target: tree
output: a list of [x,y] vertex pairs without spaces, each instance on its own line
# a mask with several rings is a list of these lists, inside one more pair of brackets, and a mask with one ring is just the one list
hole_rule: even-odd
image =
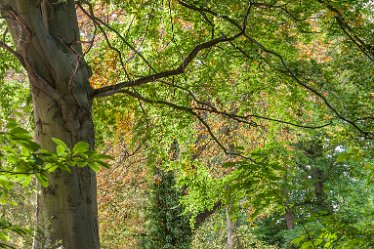
[[[73,1],[1,1],[2,17],[6,20],[16,46],[16,50],[6,47],[20,62],[27,71],[30,82],[34,110],[35,132],[35,140],[45,149],[55,151],[55,145],[51,138],[59,138],[71,147],[79,141],[89,142],[93,150],[94,144],[94,134],[89,96],[92,91],[89,85],[90,71],[84,60],[81,46],[79,42],[79,30]],[[95,173],[87,166],[86,168],[72,168],[72,173],[58,170],[49,176],[49,187],[43,188],[38,198],[37,223],[43,234],[35,235],[34,248],[44,248],[49,245],[54,245],[61,241],[66,248],[99,248],[96,194],[96,184]],[[40,236],[46,238],[41,240]]]
[[150,160],[152,165],[154,182],[151,187],[151,192],[150,196],[151,202],[151,206],[147,214],[148,218],[146,229],[146,234],[142,241],[142,245],[141,248],[147,249],[158,248],[169,249],[167,248],[180,249],[189,248],[191,232],[188,216],[183,215],[183,210],[179,202],[179,199],[182,195],[182,191],[176,187],[174,172],[167,170],[163,164],[167,164],[170,159],[171,163],[178,163],[179,156],[179,145],[176,139],[172,144],[169,153],[169,160],[160,163],[158,162],[150,156],[148,160]]
[[[362,4],[350,4],[348,10],[343,4],[320,1],[305,1],[302,6],[290,3],[283,5],[277,1],[267,1],[263,3],[236,1],[216,1],[202,2],[169,1],[168,7],[160,10],[147,1],[124,3],[120,1],[111,1],[118,9],[142,7],[139,16],[136,25],[138,34],[146,26],[150,41],[147,45],[155,47],[150,54],[159,65],[151,65],[143,54],[139,52],[143,46],[135,47],[127,41],[120,27],[108,24],[95,16],[94,7],[100,1],[45,0],[1,0],[0,5],[2,18],[6,21],[5,38],[9,28],[14,46],[2,41],[0,45],[17,58],[27,72],[30,81],[34,113],[35,138],[42,148],[52,151],[56,149],[52,138],[60,139],[71,148],[80,141],[87,142],[93,151],[95,146],[92,104],[95,97],[105,96],[122,93],[143,103],[165,106],[192,116],[200,122],[223,151],[230,153],[202,117],[201,112],[209,112],[214,115],[227,117],[250,127],[260,126],[258,120],[281,123],[311,129],[326,127],[334,122],[338,125],[348,124],[365,138],[370,137],[370,108],[366,102],[360,106],[359,112],[355,111],[352,104],[349,112],[342,112],[342,103],[335,99],[332,103],[327,94],[337,94],[341,92],[350,96],[355,96],[354,91],[345,89],[329,70],[339,66],[339,60],[326,66],[311,61],[294,59],[305,56],[294,49],[297,39],[306,43],[309,38],[304,33],[313,31],[313,25],[324,28],[327,23],[312,23],[308,18],[329,11],[330,17],[338,22],[338,37],[344,37],[348,45],[339,46],[339,52],[347,50],[349,58],[353,58],[364,68],[369,68],[367,61],[373,59],[373,51],[366,31],[373,25],[365,19],[362,29],[351,25],[346,19],[359,21],[357,11],[367,8]],[[34,249],[61,243],[66,248],[99,249],[95,172],[88,167],[83,168],[71,167],[71,173],[60,170],[49,174],[49,186],[40,190],[37,214],[42,240],[35,236]],[[95,28],[101,32],[108,47],[116,53],[121,65],[118,70],[128,78],[107,86],[99,86],[94,90],[90,85],[91,71],[85,60],[89,56],[83,53],[81,35],[77,15],[77,8],[91,19]],[[295,96],[289,103],[307,103],[314,106],[312,118],[299,113],[304,110],[295,110],[283,120],[258,114],[267,108],[263,106],[255,107],[248,104],[240,108],[239,114],[232,114],[224,108],[227,101],[248,99],[248,86],[254,91],[263,85],[258,79],[262,74],[275,81],[265,92],[261,92],[255,100],[259,101],[270,92],[276,92],[271,101],[288,94],[290,88]],[[127,46],[140,62],[135,62],[130,75],[123,59],[122,49],[115,48],[106,32],[114,33],[122,46]],[[155,16],[171,12],[173,7],[174,15],[180,15],[180,19],[171,17],[171,22],[155,21]],[[171,89],[181,94],[174,102],[167,98],[162,98],[160,92],[167,92]],[[179,75],[184,74],[189,66],[196,72],[187,83]],[[274,22],[264,28],[269,12],[274,10],[280,11],[275,16]],[[231,77],[243,81],[248,77],[255,84],[233,85]],[[179,37],[192,37],[180,47],[178,43],[182,41]],[[207,85],[205,95],[196,85]],[[218,88],[214,84],[215,80],[225,81]],[[320,82],[320,78],[332,81],[331,85]],[[167,29],[169,37],[159,37]],[[137,37],[133,42],[142,43],[143,39]],[[222,51],[210,48],[222,45]],[[171,61],[178,66],[169,68]],[[158,57],[159,51],[163,51],[162,58]],[[162,1],[153,4],[164,6]],[[292,32],[296,32],[300,37],[294,37]],[[361,100],[366,95],[360,91]],[[356,89],[357,85],[351,84],[352,89]],[[243,72],[240,67],[248,68]],[[225,14],[228,8],[230,16]],[[204,49],[206,54],[200,55]],[[149,21],[150,25],[143,25]]]

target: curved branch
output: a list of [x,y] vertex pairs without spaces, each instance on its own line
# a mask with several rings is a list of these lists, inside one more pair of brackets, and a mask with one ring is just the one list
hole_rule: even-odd
[[[107,36],[105,32],[102,27],[103,26],[114,33],[115,33],[118,38],[123,42],[137,55],[141,58],[150,69],[154,72],[156,72],[156,71],[148,61],[133,45],[129,43],[123,35],[117,30],[113,28],[105,22],[96,16],[94,14],[93,8],[92,4],[87,1],[83,1],[88,5],[90,13],[89,11],[89,13],[85,10],[81,4],[77,4],[84,14],[88,17],[93,21],[95,25],[97,25],[105,37],[106,40],[108,40]],[[122,57],[122,55],[117,48],[114,49],[111,47],[117,54]],[[123,64],[122,59],[121,62]]]
[[292,1],[287,1],[289,2],[278,5],[274,5],[261,2],[257,2],[253,3],[254,7],[256,7],[270,11],[275,10],[277,10],[283,13],[284,13],[284,15],[290,19],[294,25],[300,32],[305,33],[319,33],[315,31],[310,31],[303,29],[302,25],[299,23],[305,21],[305,19],[303,20],[297,18],[292,12],[287,9],[287,5]]
[[[326,5],[326,6],[328,10],[329,10],[334,13],[336,21],[342,30],[349,38],[361,51],[363,53],[372,61],[374,61],[374,47],[371,46],[365,43],[353,30],[348,24],[339,10],[333,6],[329,4]],[[326,2],[322,0],[318,0],[319,3],[324,4]]]
[[[297,83],[305,88],[320,98],[331,111],[340,119],[353,126],[357,130],[365,136],[366,138],[370,136],[370,132],[365,131],[360,128],[355,122],[345,117],[338,112],[336,108],[332,106],[325,96],[324,96],[315,89],[307,84],[301,81],[291,69],[286,62],[286,60],[278,53],[267,48],[255,39],[253,38],[245,32],[243,32],[243,36],[258,47],[263,51],[269,54],[271,54],[278,58],[285,69],[287,74]],[[212,15],[216,17],[221,18],[229,22],[239,30],[243,30],[243,27],[235,20],[225,15],[220,15],[213,11],[209,9],[199,7],[187,4],[181,0],[177,0],[181,5],[192,10],[200,12],[204,12]]]
[[238,153],[232,152],[229,151],[219,140],[214,134],[211,128],[207,122],[195,111],[195,109],[183,106],[180,106],[176,104],[170,102],[159,100],[155,100],[147,98],[137,93],[124,89],[122,89],[120,93],[124,93],[141,101],[152,104],[156,104],[168,106],[174,109],[182,111],[188,113],[197,118],[200,122],[206,129],[211,137],[216,143],[223,151],[226,155],[230,155],[240,157],[246,160],[248,160],[254,163],[256,163],[252,158],[244,156],[244,155]]
[[246,34],[244,34],[245,37],[265,52],[273,55],[277,57],[281,62],[281,63],[286,70],[289,76],[299,84],[320,98],[331,111],[340,119],[351,125],[355,128],[366,137],[370,134],[369,133],[363,130],[355,123],[349,119],[340,114],[335,107],[333,107],[331,103],[327,100],[328,99],[315,89],[307,84],[301,81],[291,69],[286,62],[286,61],[281,55],[274,51],[270,50],[263,46],[263,45],[253,38]]
[[198,54],[200,51],[214,46],[220,43],[226,42],[234,40],[243,34],[241,31],[240,33],[231,37],[222,36],[200,44],[196,46],[176,69],[174,69],[142,77],[135,80],[117,83],[117,84],[100,88],[93,91],[92,97],[110,96],[116,93],[122,89],[128,87],[132,87],[142,85],[150,82],[154,82],[160,79],[168,77],[173,76],[179,75],[184,73],[186,69]]
[[[89,9],[90,13],[89,13],[79,4],[77,4],[78,6],[85,15],[91,19],[96,29],[99,29],[103,36],[109,48],[115,52],[118,56],[121,66],[127,78],[130,79],[130,76],[126,68],[121,51],[117,48],[113,46],[107,34],[102,26],[103,21],[94,16],[93,8],[92,5],[89,5]],[[100,20],[101,22],[97,21]]]
[[214,106],[207,102],[202,101],[197,99],[194,93],[190,90],[184,87],[171,83],[162,80],[158,80],[162,83],[177,89],[187,92],[197,104],[201,105],[203,107],[197,107],[193,108],[194,110],[205,111],[212,113],[218,114],[234,120],[240,123],[243,123],[252,126],[256,126],[254,127],[260,126],[252,120],[249,121],[249,119],[257,118],[258,119],[262,119],[274,122],[280,123],[297,127],[301,128],[312,129],[318,129],[326,127],[333,124],[331,120],[324,124],[319,125],[315,126],[309,125],[304,125],[291,122],[273,118],[268,117],[256,114],[252,114],[244,116],[234,114],[224,111],[220,111]]

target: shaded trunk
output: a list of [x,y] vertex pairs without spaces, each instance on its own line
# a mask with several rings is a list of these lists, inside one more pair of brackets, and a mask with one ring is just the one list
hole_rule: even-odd
[[312,171],[312,176],[314,183],[314,192],[316,199],[316,200],[319,205],[323,205],[324,199],[324,179],[323,172],[321,169],[315,168]]
[[[320,166],[313,165],[310,173],[313,180],[314,190],[315,197],[318,205],[322,206],[324,202],[324,173]],[[311,141],[305,142],[304,146],[304,150],[307,157],[308,157],[315,163],[321,158],[323,157],[323,148],[322,141],[320,140],[314,140],[316,141]]]
[[290,230],[294,229],[295,225],[295,218],[294,214],[291,209],[288,208],[286,211],[285,218],[288,231],[289,230]]
[[291,208],[290,207],[290,196],[291,194],[289,190],[286,186],[288,185],[288,177],[289,173],[288,170],[289,170],[287,166],[283,181],[284,186],[282,189],[283,194],[286,198],[285,205],[285,218],[287,229],[290,230],[294,229],[295,225],[295,215]]
[[[91,115],[91,102],[88,98],[92,91],[89,84],[90,71],[84,59],[79,38],[79,31],[74,4],[73,0],[62,1],[48,0],[9,0],[1,3],[2,17],[6,20],[16,46],[14,54],[20,61],[27,71],[31,85],[34,112],[35,128],[35,138],[42,148],[53,151],[56,147],[51,138],[59,138],[71,147],[78,141],[84,141],[88,143],[94,148],[94,128]],[[33,245],[34,249],[54,248],[60,245],[65,249],[99,249],[96,192],[96,177],[93,171],[87,168],[71,168],[72,174],[58,170],[49,175],[49,187],[41,189],[38,195],[37,220],[37,227]]]
[[[71,173],[58,170],[49,176],[49,186],[46,188],[42,188],[38,195],[37,226],[37,230],[34,240],[34,249],[48,248],[62,240],[65,249],[71,249],[75,248],[84,249],[99,248],[98,235],[96,191],[96,177],[94,172],[88,168],[79,168],[73,167]],[[61,116],[65,116],[57,105],[53,105],[54,101],[50,99],[39,90],[33,88],[32,93],[34,104],[34,111],[36,123],[36,140],[45,148],[52,150],[55,146],[51,141],[51,137],[57,137],[71,146],[78,141],[85,141],[93,145],[93,126],[90,116],[83,115],[83,117],[78,114],[74,121],[78,126],[74,129],[70,128]],[[85,113],[85,111],[80,109],[74,102],[71,102],[70,108],[78,113]]]
[[234,230],[234,224],[231,219],[230,216],[229,211],[226,207],[226,225],[227,243],[227,248],[229,249],[233,249],[234,247],[234,242],[233,238]]

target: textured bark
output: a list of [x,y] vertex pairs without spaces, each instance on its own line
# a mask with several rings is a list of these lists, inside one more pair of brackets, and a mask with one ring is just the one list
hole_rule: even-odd
[[[74,4],[73,0],[62,1],[46,0],[9,0],[0,2],[2,17],[6,20],[16,46],[15,54],[27,71],[30,80],[34,111],[35,129],[35,138],[44,149],[55,150],[55,145],[50,138],[59,138],[71,147],[78,141],[88,142],[94,149],[94,129],[91,114],[91,102],[88,98],[92,92],[89,83],[90,71],[84,59],[79,39],[79,31]],[[38,195],[37,228],[33,245],[34,249],[54,248],[60,245],[65,249],[99,249],[96,192],[96,177],[94,172],[88,168],[72,168],[72,173],[57,171],[49,176],[49,187],[41,189]]]
[[[49,176],[49,186],[42,189],[38,196],[38,206],[37,217],[38,231],[36,234],[34,242],[34,249],[49,248],[48,246],[55,245],[58,241],[62,241],[65,249],[76,248],[82,249],[95,248],[99,248],[98,235],[97,215],[96,192],[96,178],[94,173],[88,168],[72,168],[72,173],[61,171],[57,171]],[[72,132],[77,134],[72,134],[61,116],[66,115],[61,112],[58,106],[44,105],[44,103],[53,102],[39,90],[33,89],[32,94],[33,96],[36,125],[36,139],[43,147],[52,149],[55,145],[50,142],[50,137],[58,137],[71,145],[80,140],[92,143],[93,133],[93,127],[89,116],[83,117],[83,121],[78,119],[79,126]],[[73,101],[70,106],[72,110],[76,110],[77,114],[83,112]]]

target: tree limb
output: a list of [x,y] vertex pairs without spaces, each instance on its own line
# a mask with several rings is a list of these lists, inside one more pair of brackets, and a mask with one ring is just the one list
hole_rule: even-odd
[[366,138],[371,137],[371,133],[363,130],[353,121],[345,117],[338,112],[336,108],[332,106],[332,105],[327,99],[327,98],[320,93],[315,89],[307,84],[301,81],[291,69],[288,65],[285,59],[278,53],[274,51],[267,48],[255,39],[249,35],[245,32],[243,32],[243,27],[235,20],[225,15],[220,15],[213,11],[209,9],[199,7],[192,5],[186,3],[181,0],[177,0],[181,5],[192,10],[200,12],[204,12],[212,15],[216,17],[224,19],[230,23],[239,30],[240,30],[244,33],[242,35],[249,41],[253,43],[263,51],[276,57],[281,61],[281,63],[286,70],[287,75],[291,77],[294,81],[311,92],[317,96],[322,99],[325,104],[338,118],[353,126],[357,130],[365,136]]
[[212,39],[206,42],[200,44],[196,46],[176,69],[174,69],[142,77],[135,80],[117,83],[117,84],[100,88],[93,91],[92,97],[110,96],[116,93],[122,89],[128,87],[132,87],[141,85],[152,82],[156,82],[157,80],[168,77],[183,74],[189,65],[199,53],[200,51],[214,46],[220,43],[226,42],[234,40],[239,37],[244,33],[241,32],[231,37],[222,36],[218,38]]
[[[330,4],[327,4],[326,6],[328,10],[329,10],[334,13],[336,21],[342,30],[349,38],[361,51],[364,54],[372,61],[374,61],[374,47],[367,44],[358,36],[348,24],[339,10]],[[326,2],[322,0],[318,0],[319,3],[324,4]]]
[[147,98],[137,93],[124,89],[118,91],[120,91],[120,92],[128,95],[142,101],[147,103],[154,104],[165,105],[177,110],[184,111],[182,112],[188,113],[197,118],[200,122],[206,129],[211,137],[216,143],[224,152],[226,155],[230,155],[239,157],[250,161],[254,163],[256,163],[252,158],[244,156],[244,155],[237,153],[233,152],[229,152],[229,151],[219,140],[213,132],[209,124],[197,113],[195,109],[183,106],[180,106],[176,104],[169,102],[161,100],[155,100]]

